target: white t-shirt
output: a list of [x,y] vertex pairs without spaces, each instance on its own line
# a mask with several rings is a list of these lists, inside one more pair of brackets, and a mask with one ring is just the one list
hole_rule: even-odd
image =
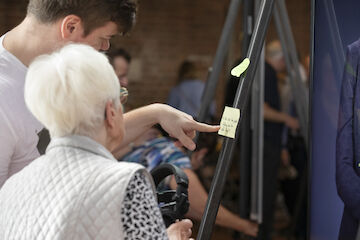
[[19,171],[33,160],[39,156],[37,148],[38,138],[38,133],[42,130],[43,126],[30,112],[25,105],[24,96],[24,86],[27,67],[13,55],[3,47],[3,41],[5,34],[0,39],[0,188],[9,177]]

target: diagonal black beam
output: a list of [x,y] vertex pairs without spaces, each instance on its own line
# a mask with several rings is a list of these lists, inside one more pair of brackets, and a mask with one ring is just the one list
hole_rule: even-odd
[[[240,178],[239,191],[239,213],[240,217],[245,218],[249,218],[250,208],[250,187],[251,183],[250,179],[251,171],[251,148],[252,150],[251,141],[251,101],[249,101],[247,105],[243,110],[243,114],[244,118],[241,125],[239,125],[240,129],[239,144],[240,148],[240,152],[237,160],[238,162]],[[243,0],[243,30],[242,51],[242,56],[246,55],[248,50],[253,29],[254,7],[254,0]]]

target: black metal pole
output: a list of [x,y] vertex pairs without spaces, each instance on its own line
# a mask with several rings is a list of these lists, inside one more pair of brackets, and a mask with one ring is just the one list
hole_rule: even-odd
[[[238,161],[239,165],[240,181],[239,188],[239,213],[240,217],[244,218],[248,218],[250,210],[249,204],[250,200],[250,174],[251,170],[250,166],[251,154],[251,123],[250,125],[251,117],[251,102],[250,100],[245,108],[243,116],[244,118],[240,127],[240,136],[239,138],[240,152]],[[245,56],[248,50],[252,33],[253,19],[253,11],[254,13],[253,4],[253,0],[243,0],[243,36],[242,56]]]
[[[251,62],[245,76],[240,77],[240,82],[234,102],[233,107],[240,109],[244,109],[245,108],[248,97],[255,74],[258,60],[264,43],[266,33],[272,12],[274,3],[274,0],[263,0],[258,15],[259,17],[255,25],[254,32],[252,37],[247,55]],[[212,182],[206,207],[202,219],[197,238],[199,240],[209,240],[211,236],[221,198],[223,191],[231,160],[230,156],[232,155],[236,141],[235,139],[226,138],[223,145],[217,165],[214,178]],[[241,124],[242,119],[240,117],[239,124]]]
[[209,107],[214,97],[215,92],[220,74],[223,67],[226,55],[228,51],[230,42],[234,27],[238,14],[241,0],[232,0],[229,6],[228,12],[224,26],[216,53],[212,67],[212,71],[207,80],[204,91],[202,99],[201,107],[198,114],[197,119],[200,122],[204,122],[207,116]]
[[251,97],[251,129],[252,133],[251,146],[251,183],[250,214],[250,220],[256,220],[258,224],[263,222],[263,169],[264,163],[263,165],[264,127],[263,109],[264,99],[264,91],[265,69],[265,59],[264,46],[257,65],[257,69],[252,88]]
[[[262,224],[263,220],[263,149],[264,141],[263,137],[264,133],[264,121],[263,112],[264,96],[265,66],[265,61],[264,44],[257,64],[257,68],[254,80],[252,85],[251,98],[251,126],[252,136],[251,143],[252,141],[251,150],[251,182],[250,215],[250,219]],[[254,0],[254,16],[258,16],[261,0]]]
[[244,0],[243,3],[243,22],[242,20],[243,30],[242,49],[242,56],[244,56],[247,54],[251,38],[253,32],[254,6],[254,1],[252,0]]

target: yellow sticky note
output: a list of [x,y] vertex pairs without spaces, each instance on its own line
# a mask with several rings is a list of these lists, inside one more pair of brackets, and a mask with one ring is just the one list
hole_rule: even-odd
[[220,124],[220,129],[218,132],[218,134],[223,136],[231,138],[235,138],[235,134],[237,126],[239,121],[240,115],[240,111],[239,109],[225,106],[225,107]]
[[249,58],[245,58],[239,65],[232,69],[231,74],[231,75],[236,77],[240,77],[240,75],[246,71],[250,63],[250,62]]

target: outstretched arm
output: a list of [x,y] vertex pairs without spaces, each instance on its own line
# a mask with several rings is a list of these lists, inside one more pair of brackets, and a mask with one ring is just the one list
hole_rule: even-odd
[[196,146],[192,139],[195,135],[196,131],[205,132],[215,132],[219,130],[219,126],[212,126],[197,122],[189,115],[164,104],[153,104],[134,110],[124,114],[124,120],[126,133],[123,141],[113,153],[117,152],[122,148],[135,140],[143,133],[154,125],[159,123],[165,131],[167,131],[171,137],[176,138],[178,141],[177,145],[181,145],[191,150],[194,150]]

